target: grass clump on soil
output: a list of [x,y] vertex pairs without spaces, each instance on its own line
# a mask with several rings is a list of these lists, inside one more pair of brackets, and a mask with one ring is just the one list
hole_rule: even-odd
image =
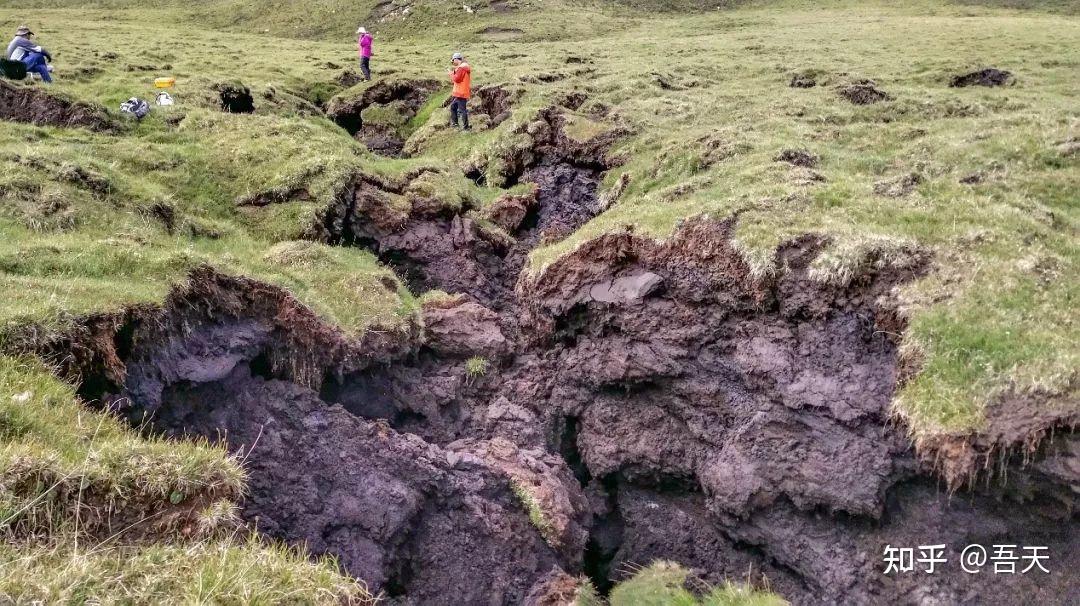
[[374,600],[360,583],[339,574],[335,561],[328,559],[312,560],[301,550],[262,542],[256,538],[238,536],[183,544],[155,544],[125,547],[107,545],[78,547],[70,541],[55,545],[22,547],[0,544],[0,596],[15,603],[171,604],[273,604],[294,603],[317,604],[375,604]]
[[785,606],[787,602],[769,591],[752,589],[744,585],[727,582],[721,586],[713,587],[691,582],[689,571],[674,562],[658,561],[635,572],[633,576],[615,585],[606,601],[587,583],[580,588],[577,601],[580,606],[669,606]]
[[511,481],[511,488],[515,496],[520,502],[528,515],[531,524],[549,544],[554,544],[557,540],[555,528],[544,513],[539,502],[533,495],[525,484],[520,481],[513,479]]
[[429,207],[436,207],[444,211],[455,213],[460,213],[465,209],[474,205],[476,188],[460,173],[436,172],[432,171],[424,173],[411,181],[406,191],[407,196],[414,201],[414,207],[418,201]]
[[480,356],[474,356],[467,359],[465,363],[465,368],[466,374],[469,380],[474,380],[486,375],[490,368],[490,363],[487,358]]

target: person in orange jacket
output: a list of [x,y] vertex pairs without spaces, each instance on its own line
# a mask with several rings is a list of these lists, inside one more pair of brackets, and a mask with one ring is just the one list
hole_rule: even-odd
[[459,51],[452,54],[452,63],[454,67],[447,71],[453,85],[450,108],[450,126],[457,128],[460,114],[463,130],[471,130],[468,117],[467,102],[471,95],[471,68]]

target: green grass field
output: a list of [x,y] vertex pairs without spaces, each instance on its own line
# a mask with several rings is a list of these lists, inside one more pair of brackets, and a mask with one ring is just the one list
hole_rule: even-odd
[[[773,252],[782,241],[811,232],[832,239],[813,271],[821,281],[844,283],[870,263],[903,266],[916,248],[932,252],[931,272],[900,293],[909,323],[902,350],[921,370],[897,395],[893,408],[919,445],[990,430],[1003,402],[1017,403],[1050,420],[1078,413],[1080,262],[1080,20],[1075,2],[913,2],[897,8],[883,2],[724,2],[687,13],[683,4],[597,3],[539,0],[512,2],[513,12],[420,2],[402,17],[403,1],[383,22],[368,16],[375,3],[235,1],[201,3],[60,0],[39,9],[0,1],[0,33],[28,21],[55,55],[57,92],[114,109],[129,96],[151,97],[154,76],[176,76],[178,104],[113,134],[0,122],[0,339],[33,325],[60,332],[90,313],[159,301],[195,267],[202,265],[284,286],[328,322],[355,336],[373,327],[401,331],[416,318],[418,304],[402,286],[395,295],[381,285],[392,273],[366,251],[302,242],[305,230],[351,176],[372,172],[391,178],[423,165],[436,169],[456,197],[478,205],[498,195],[499,163],[490,164],[486,188],[460,180],[461,169],[527,142],[514,132],[568,91],[590,95],[574,123],[583,135],[617,124],[630,130],[612,152],[627,161],[606,177],[609,188],[626,172],[630,184],[616,204],[569,238],[533,252],[529,271],[537,272],[587,239],[626,226],[661,239],[688,216],[738,217],[737,244],[759,273],[774,271]],[[78,406],[72,391],[29,360],[0,357],[0,431],[3,453],[0,489],[0,526],[11,531],[32,526],[55,539],[19,561],[28,572],[63,559],[67,570],[116,567],[115,551],[74,558],[69,530],[51,498],[51,482],[101,482],[126,500],[167,499],[180,485],[222,483],[225,498],[242,489],[242,473],[223,451],[202,444],[165,448]],[[336,95],[358,95],[334,82],[344,68],[355,68],[353,31],[359,22],[376,32],[375,76],[441,78],[450,52],[464,50],[474,68],[474,85],[501,83],[523,90],[510,121],[464,136],[437,127],[446,117],[433,101],[409,125],[411,159],[378,158],[321,114],[317,106]],[[245,574],[219,581],[238,596],[274,575],[282,590],[323,591],[330,601],[363,592],[286,550],[205,538],[192,543],[198,558],[230,558]],[[255,115],[222,114],[212,87],[236,80],[252,89]],[[1015,74],[1014,86],[950,88],[950,77],[992,65]],[[861,78],[871,78],[892,100],[858,107],[839,97],[836,87]],[[0,586],[0,592],[68,602],[70,588]],[[131,488],[124,473],[130,456],[155,470],[153,481]],[[789,149],[804,150],[819,160],[812,169],[775,160]],[[140,562],[170,560],[182,551],[139,551]],[[253,208],[242,203],[262,195],[282,197],[286,202]],[[815,76],[813,89],[788,86],[796,73]],[[28,416],[23,394],[50,414]],[[611,109],[601,122],[585,114],[600,104]],[[131,590],[134,601],[159,597],[152,589]],[[257,599],[272,603],[282,596],[269,589]],[[486,27],[517,28],[520,32],[482,33]],[[197,558],[185,574],[202,575]],[[103,584],[83,596],[112,591]]]

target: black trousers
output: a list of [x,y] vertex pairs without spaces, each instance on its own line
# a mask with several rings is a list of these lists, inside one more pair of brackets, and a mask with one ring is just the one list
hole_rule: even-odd
[[462,126],[469,128],[469,122],[467,106],[467,99],[459,97],[453,97],[450,106],[450,124],[457,127],[460,115],[462,122]]
[[370,63],[370,57],[360,57],[360,68],[366,80],[371,80]]

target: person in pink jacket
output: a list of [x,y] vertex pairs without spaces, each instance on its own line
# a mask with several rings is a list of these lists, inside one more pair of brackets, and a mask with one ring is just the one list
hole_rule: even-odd
[[370,59],[372,55],[372,35],[362,26],[357,29],[358,39],[358,48],[360,59],[360,68],[365,79],[371,81],[370,63]]

